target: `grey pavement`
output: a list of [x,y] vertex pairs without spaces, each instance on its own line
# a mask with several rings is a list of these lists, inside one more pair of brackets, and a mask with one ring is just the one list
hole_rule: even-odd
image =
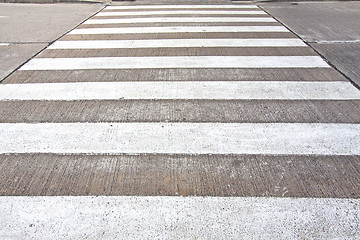
[[[83,5],[46,5],[37,13],[48,13],[37,26],[37,32],[7,27],[1,31],[17,34],[15,39],[2,33],[3,48],[21,52],[17,46],[50,45],[0,83],[0,232],[0,239],[261,239],[359,239],[360,211],[360,91],[293,33],[250,2],[214,1],[140,0],[135,2],[114,3],[81,24],[82,20],[98,10],[102,5],[84,5],[89,8],[76,20],[72,19]],[[68,12],[57,18],[60,22],[52,24],[52,14],[59,6]],[[25,15],[30,9],[20,5],[26,18],[40,20],[36,14]],[[62,29],[56,27],[64,22],[69,26]],[[288,14],[283,23],[297,15]],[[268,2],[267,8],[277,8]],[[57,34],[50,32],[57,28]]]
[[333,2],[268,2],[259,4],[261,7],[297,34],[317,51],[339,70],[360,87],[360,11],[360,1],[343,2],[335,1]]
[[104,5],[100,4],[22,4],[0,3],[0,77],[0,81],[22,64],[42,50],[52,42],[64,34],[101,9]]

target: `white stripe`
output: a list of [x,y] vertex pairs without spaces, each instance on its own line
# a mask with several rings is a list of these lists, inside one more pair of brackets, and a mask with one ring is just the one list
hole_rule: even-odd
[[179,57],[112,57],[80,58],[36,58],[31,60],[19,70],[65,70],[88,69],[133,69],[166,68],[330,68],[330,66],[318,56],[183,56]]
[[5,239],[24,239],[24,235],[29,239],[177,239],[299,239],[299,235],[303,239],[339,239],[360,239],[360,233],[358,229],[360,223],[359,212],[360,199],[312,198],[268,198],[236,197],[167,197],[99,196],[94,197],[82,196],[53,196],[51,197],[0,197],[0,235]]
[[182,27],[177,27],[145,27],[123,28],[91,28],[75,29],[67,34],[116,34],[139,33],[195,33],[218,32],[225,32],[223,33],[230,32],[289,32],[286,28],[282,26],[202,26],[196,27],[192,26]]
[[0,46],[8,46],[10,44],[8,43],[0,43]]
[[172,10],[170,11],[149,11],[127,12],[101,12],[95,15],[96,16],[136,16],[157,15],[248,15],[257,14],[264,15],[268,14],[263,11],[259,10],[253,11],[208,11],[204,10],[200,11],[178,10]]
[[270,154],[283,155],[296,154],[305,155],[309,154],[322,155],[360,155],[360,124],[292,123],[37,123],[33,124],[19,123],[0,123],[0,153],[46,153],[69,154],[73,153],[86,154]]
[[187,48],[192,47],[300,47],[307,45],[299,39],[158,39],[154,40],[107,40],[63,41],[56,41],[55,43],[48,47],[48,49],[97,49],[120,48],[162,48],[185,47]]
[[360,91],[347,82],[278,82],[274,81],[266,82],[215,82],[140,82],[110,82],[106,83],[100,82],[68,83],[15,84],[4,84],[0,85],[0,100],[99,100],[110,99],[114,100],[121,99],[290,99],[294,100],[299,99],[317,99],[338,100],[355,99],[360,100]]
[[109,24],[132,23],[171,23],[184,22],[195,23],[225,22],[229,23],[230,22],[276,22],[276,20],[272,18],[268,17],[257,18],[255,17],[248,18],[240,17],[229,17],[225,18],[221,17],[203,17],[199,18],[195,17],[185,17],[181,18],[175,17],[170,18],[132,18],[110,19],[90,19],[83,23],[86,24]]
[[106,10],[117,10],[138,9],[203,9],[201,8],[210,9],[246,9],[259,8],[255,5],[134,5],[132,6],[108,6],[107,5]]

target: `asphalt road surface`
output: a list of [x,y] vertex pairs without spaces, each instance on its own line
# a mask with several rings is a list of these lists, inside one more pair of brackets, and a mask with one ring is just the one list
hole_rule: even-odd
[[0,87],[0,194],[0,213],[0,238],[21,239],[25,237],[39,239],[344,239],[358,239],[360,220],[360,91],[285,27],[252,3],[242,2],[162,2],[157,4],[139,1],[109,6],[61,38],[4,80]]

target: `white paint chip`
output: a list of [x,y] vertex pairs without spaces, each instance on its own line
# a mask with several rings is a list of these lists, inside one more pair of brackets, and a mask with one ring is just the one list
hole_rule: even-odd
[[123,6],[108,6],[107,5],[106,10],[119,10],[140,9],[250,9],[255,8],[253,9],[257,9],[259,8],[255,5],[234,5],[236,4],[230,5],[209,5],[206,4],[202,5],[143,5]]
[[248,154],[305,155],[309,154],[320,155],[360,155],[360,124],[306,123],[37,123],[33,124],[21,123],[0,123],[0,153],[4,154],[11,153],[29,153],[86,154]]
[[21,239],[25,236],[30,239],[178,239],[296,239],[300,236],[305,239],[360,239],[358,228],[360,224],[359,199],[313,198],[272,198],[230,197],[148,197],[108,196],[90,197],[54,196],[52,197],[0,197],[0,236],[4,239]]
[[169,18],[128,18],[106,19],[90,19],[84,22],[84,24],[113,24],[136,23],[185,23],[183,22],[190,23],[206,23],[221,22],[225,23],[240,22],[276,22],[276,20],[270,17],[257,17],[259,18],[253,17],[209,17],[173,17]]
[[75,29],[68,33],[69,34],[120,34],[143,33],[203,33],[220,32],[224,33],[229,32],[289,32],[285,27],[281,26],[189,26],[185,27],[181,26],[177,27],[138,27],[116,28],[87,28]]
[[211,99],[215,100],[226,99],[241,99],[245,100],[250,99],[267,99],[290,100],[355,100],[360,100],[360,91],[354,87],[351,83],[343,81],[335,82],[304,82],[268,81],[264,82],[260,81],[247,81],[243,82],[239,81],[183,82],[150,82],[137,81],[133,82],[92,82],[70,83],[10,84],[4,84],[0,85],[0,100],[63,100],[67,101],[74,100],[107,100],[130,99]]
[[158,15],[267,15],[267,13],[261,10],[251,11],[211,11],[203,10],[199,11],[189,10],[170,10],[166,11],[141,11],[131,12],[127,11],[119,12],[101,12],[95,15],[96,16],[139,16]]
[[75,41],[56,41],[55,43],[48,47],[48,49],[108,49],[112,48],[116,49],[125,48],[165,48],[184,47],[182,48],[197,47],[199,48],[204,47],[303,47],[307,45],[299,39],[158,39],[154,40],[87,40],[83,41],[79,40]]
[[135,69],[168,68],[331,68],[321,57],[315,56],[176,56],[174,57],[111,57],[67,58],[35,58],[31,60],[26,64],[19,69],[21,70],[55,70],[100,69]]

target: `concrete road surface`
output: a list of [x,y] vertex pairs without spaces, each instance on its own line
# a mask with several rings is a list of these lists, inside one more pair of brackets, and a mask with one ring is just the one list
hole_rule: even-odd
[[286,239],[360,239],[360,91],[341,74],[294,34],[251,2],[213,1],[184,2],[174,1],[135,1],[109,6],[59,39],[4,80],[0,87],[0,194],[0,238],[9,239]]
[[360,7],[360,1],[341,2],[335,1],[333,2],[278,2],[261,3],[260,6],[292,30],[315,49],[332,64],[360,87]]
[[101,9],[103,5],[97,4],[22,4],[0,3],[0,77],[0,81],[22,64],[43,49],[52,42]]

